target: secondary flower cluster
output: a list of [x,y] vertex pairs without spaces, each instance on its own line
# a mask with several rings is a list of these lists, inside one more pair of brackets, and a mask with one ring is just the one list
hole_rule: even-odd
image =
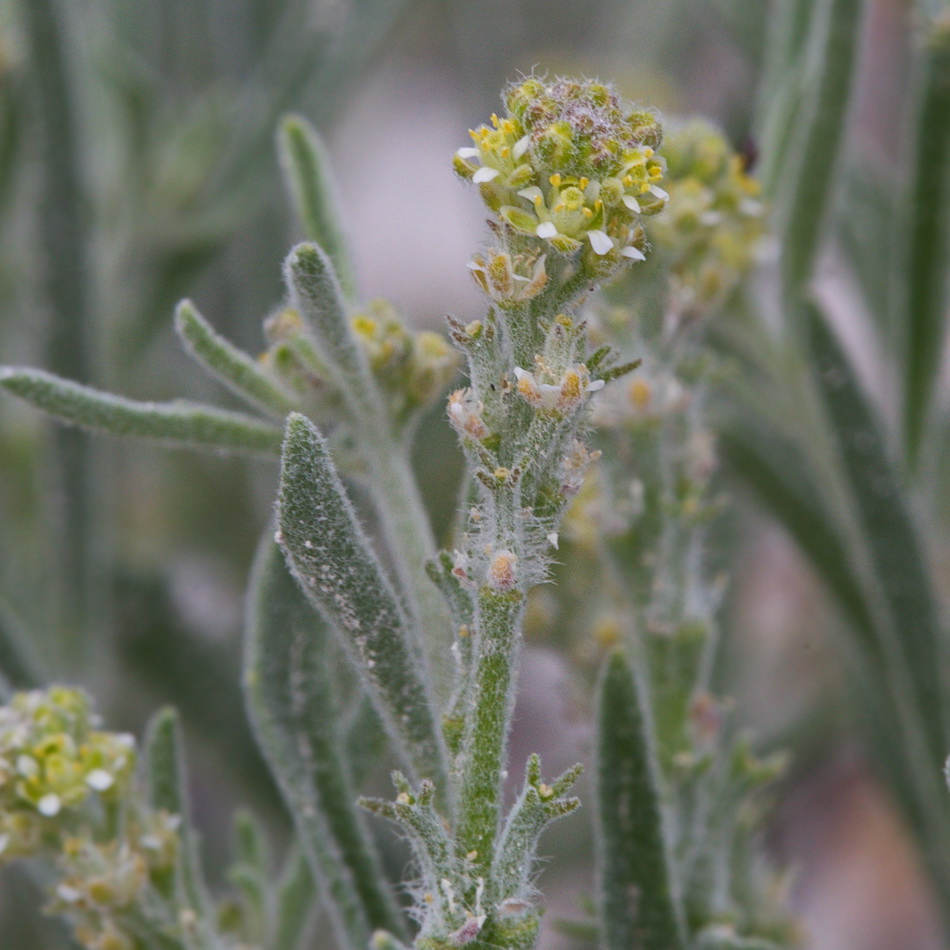
[[[457,373],[458,355],[442,335],[428,331],[411,332],[406,327],[393,306],[378,298],[351,317],[351,324],[357,340],[364,351],[377,384],[385,396],[394,422],[401,426],[418,410],[431,405],[445,389]],[[332,382],[333,375],[313,348],[299,313],[289,306],[274,314],[264,325],[270,346],[260,359],[301,401],[312,416],[338,415],[341,399]]]
[[134,743],[131,736],[97,731],[87,696],[79,690],[55,687],[50,690],[16,693],[9,705],[0,707],[0,862],[34,853],[48,840],[48,832],[61,812],[78,810],[93,795],[110,802],[121,798],[131,779],[135,764]]
[[660,186],[664,167],[654,152],[663,137],[654,113],[626,107],[611,86],[591,81],[558,80],[550,84],[534,76],[510,87],[505,95],[506,115],[470,132],[474,145],[457,151],[454,167],[459,175],[479,185],[484,203],[516,233],[538,238],[561,253],[572,254],[583,249],[588,265],[601,272],[625,259],[644,260],[645,238],[639,218],[662,210],[668,195]]
[[765,227],[764,209],[759,197],[759,182],[748,173],[746,160],[733,149],[720,131],[703,121],[693,121],[679,129],[669,131],[664,142],[664,157],[667,163],[667,185],[671,197],[667,212],[657,220],[651,231],[657,250],[670,261],[676,290],[688,306],[704,308],[720,302],[752,267]]

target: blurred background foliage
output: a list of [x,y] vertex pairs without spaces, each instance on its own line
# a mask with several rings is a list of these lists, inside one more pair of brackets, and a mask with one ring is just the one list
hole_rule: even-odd
[[[252,353],[264,348],[260,322],[282,302],[280,262],[297,234],[278,173],[273,134],[280,114],[299,111],[326,133],[341,177],[345,211],[366,296],[386,295],[419,327],[440,327],[446,310],[473,320],[480,301],[465,269],[481,226],[477,199],[452,180],[451,155],[475,119],[493,111],[503,82],[533,68],[614,79],[622,93],[671,117],[698,114],[716,121],[758,167],[784,244],[771,243],[757,275],[716,317],[711,340],[735,372],[710,396],[724,433],[722,485],[736,504],[715,536],[715,559],[734,576],[724,623],[730,633],[722,680],[769,746],[789,748],[796,762],[781,791],[771,848],[797,869],[792,896],[817,948],[938,947],[929,889],[905,830],[914,822],[914,792],[901,789],[907,759],[880,749],[907,736],[884,722],[901,699],[876,701],[887,674],[863,669],[887,634],[917,672],[944,650],[950,445],[943,364],[950,142],[946,5],[898,0],[481,0],[80,0],[0,0],[0,363],[26,363],[139,399],[230,398],[189,365],[172,334],[172,306],[187,293],[225,336]],[[256,542],[273,502],[276,466],[86,438],[4,398],[0,404],[0,625],[24,649],[0,662],[16,685],[69,679],[89,686],[112,727],[136,730],[160,703],[180,708],[193,761],[194,796],[209,869],[224,866],[231,810],[252,804],[279,830],[286,820],[244,718],[239,679],[243,587]],[[513,755],[539,750],[552,772],[587,754],[589,696],[566,675],[571,635],[546,590],[539,599]],[[450,533],[461,461],[440,409],[424,422],[416,443],[417,467],[440,539]],[[544,884],[558,912],[570,913],[590,888],[584,829],[578,821],[558,829],[544,847],[557,856]],[[69,945],[54,923],[23,914],[25,878],[3,874],[0,945],[20,950]],[[806,336],[805,287],[813,288],[851,356],[827,387],[812,379]],[[848,424],[869,406],[834,399],[853,363],[874,417],[849,444]],[[933,746],[946,734],[943,714],[928,706],[910,714],[912,725],[939,719]],[[933,849],[948,841],[946,809],[939,803]],[[949,852],[928,862],[932,881],[950,864]],[[880,583],[882,573],[912,579],[897,592]]]

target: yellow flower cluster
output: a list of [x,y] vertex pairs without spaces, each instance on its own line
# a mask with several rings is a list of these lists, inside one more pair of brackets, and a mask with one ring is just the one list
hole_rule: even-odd
[[677,130],[668,131],[664,144],[670,200],[667,211],[650,230],[656,249],[670,260],[676,288],[689,305],[705,308],[721,301],[752,266],[765,229],[764,212],[759,196],[759,182],[748,174],[744,158],[737,154],[720,131],[703,121],[694,121]]
[[561,252],[570,254],[584,249],[586,256],[601,269],[624,259],[637,261],[645,258],[645,238],[639,219],[662,210],[668,195],[660,186],[664,167],[655,153],[663,134],[652,112],[627,108],[609,85],[590,81],[558,80],[550,84],[533,76],[509,88],[505,96],[506,116],[492,115],[490,124],[471,131],[474,146],[458,150],[455,157],[456,173],[480,186],[482,199],[514,232],[535,237]]
[[98,844],[86,836],[71,836],[64,840],[57,864],[61,877],[45,910],[65,917],[72,922],[77,943],[88,950],[132,950],[139,945],[128,931],[124,918],[137,915],[136,906],[146,900],[146,890],[153,883],[171,880],[179,850],[179,817],[162,812],[151,812],[127,822],[124,837]]
[[134,742],[131,736],[97,731],[87,695],[79,690],[53,686],[50,690],[17,693],[8,705],[0,708],[0,862],[33,853],[42,845],[48,829],[61,812],[78,808],[93,794],[109,802],[120,798],[130,782],[135,766]]
[[[398,423],[405,422],[414,411],[432,404],[456,375],[459,355],[442,335],[428,331],[412,332],[406,328],[395,309],[386,301],[378,299],[369,302],[364,311],[352,315],[351,324],[357,340],[365,353],[375,380],[386,397],[393,419]],[[333,389],[331,369],[321,363],[319,356],[308,340],[307,332],[299,313],[292,308],[284,308],[265,322],[265,330],[272,344],[260,361],[305,401],[332,413],[340,405],[340,394]]]
[[441,394],[457,373],[459,355],[442,335],[430,331],[410,332],[401,321],[395,309],[384,300],[378,299],[368,303],[366,311],[353,317],[352,326],[367,356],[375,378],[388,399],[395,420],[403,420],[412,410],[429,405]]

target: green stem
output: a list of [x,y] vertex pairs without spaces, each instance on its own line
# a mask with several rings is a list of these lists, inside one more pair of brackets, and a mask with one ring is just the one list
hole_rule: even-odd
[[503,773],[506,762],[508,733],[514,699],[515,662],[526,595],[520,591],[501,593],[485,586],[478,595],[478,625],[477,662],[472,700],[463,738],[463,764],[460,782],[460,812],[458,839],[464,852],[477,851],[476,861],[483,869],[491,867],[501,808]]

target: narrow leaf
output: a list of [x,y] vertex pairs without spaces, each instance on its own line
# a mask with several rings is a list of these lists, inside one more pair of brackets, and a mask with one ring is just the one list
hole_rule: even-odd
[[142,403],[99,391],[36,369],[0,368],[0,386],[41,410],[65,422],[103,434],[152,440],[172,446],[213,449],[229,452],[275,455],[280,451],[281,433],[279,428],[244,415],[186,402],[160,403]]
[[30,632],[22,620],[4,598],[0,596],[0,673],[8,680],[10,685],[17,689],[26,689],[35,688],[48,681],[40,655],[34,643]]
[[339,729],[339,684],[335,682],[335,653],[325,621],[314,612],[289,573],[280,549],[268,538],[258,554],[249,594],[246,664],[246,687],[249,713],[261,747],[280,786],[297,827],[299,838],[323,891],[332,899],[336,927],[354,944],[365,943],[372,928],[383,926],[400,931],[400,920],[372,840],[357,809]]
[[185,765],[180,726],[177,713],[168,707],[154,714],[149,724],[144,742],[149,798],[152,807],[180,817],[179,833],[181,840],[179,872],[184,895],[190,906],[203,918],[210,906],[208,893],[199,862],[197,842],[191,828],[189,803],[186,784]]
[[865,3],[861,0],[823,0],[820,11],[811,17],[808,68],[814,70],[815,79],[802,113],[796,117],[798,147],[790,161],[781,196],[784,215],[783,254],[783,284],[786,294],[793,299],[801,295],[816,259],[834,195],[834,175],[843,137],[853,81],[856,53],[862,31],[861,24]]
[[348,247],[340,222],[337,197],[338,191],[331,163],[324,144],[316,129],[301,116],[289,115],[281,121],[278,139],[279,154],[286,181],[307,237],[322,247],[333,262],[343,290],[349,299],[356,298],[356,283]]
[[618,651],[608,660],[600,686],[597,747],[597,836],[600,901],[601,950],[685,950],[683,927],[667,851],[654,761],[637,683],[624,655]]
[[300,950],[314,920],[317,901],[316,885],[307,859],[299,848],[294,848],[286,861],[285,868],[277,887],[274,931],[270,944],[273,950]]
[[878,588],[889,615],[891,630],[883,633],[891,638],[910,678],[914,700],[918,707],[918,726],[928,743],[935,762],[941,761],[947,749],[943,711],[943,652],[941,644],[944,633],[940,612],[934,597],[927,563],[914,523],[882,438],[876,415],[857,382],[850,363],[819,307],[810,303],[804,306],[810,337],[815,375],[838,444],[841,460],[863,528],[863,535],[875,572]]
[[339,389],[349,401],[351,409],[364,418],[374,418],[381,410],[364,352],[359,345],[349,322],[346,304],[331,260],[318,245],[305,243],[296,246],[286,258],[285,275],[291,302],[299,311],[315,341],[322,361],[335,376]]
[[877,649],[867,638],[874,625],[864,593],[851,566],[852,561],[847,541],[836,528],[837,517],[827,504],[821,490],[800,450],[746,414],[721,431],[720,438],[723,453],[739,476],[752,490],[760,501],[789,533],[826,584],[857,633],[864,636],[866,648]]
[[910,219],[906,241],[906,257],[901,257],[903,286],[902,313],[897,314],[898,326],[906,327],[906,360],[904,368],[904,410],[906,443],[911,459],[915,458],[922,442],[926,418],[943,349],[950,262],[950,43],[943,42],[926,51],[916,119]]
[[367,540],[333,466],[325,440],[305,417],[293,413],[288,421],[278,502],[279,539],[292,571],[305,594],[335,628],[390,733],[419,778],[430,778],[444,791],[445,752],[423,659],[414,645],[406,617]]
[[189,301],[182,301],[176,309],[175,324],[176,331],[190,355],[213,376],[220,380],[233,392],[256,408],[282,419],[295,408],[294,400],[257,362],[216,333]]

